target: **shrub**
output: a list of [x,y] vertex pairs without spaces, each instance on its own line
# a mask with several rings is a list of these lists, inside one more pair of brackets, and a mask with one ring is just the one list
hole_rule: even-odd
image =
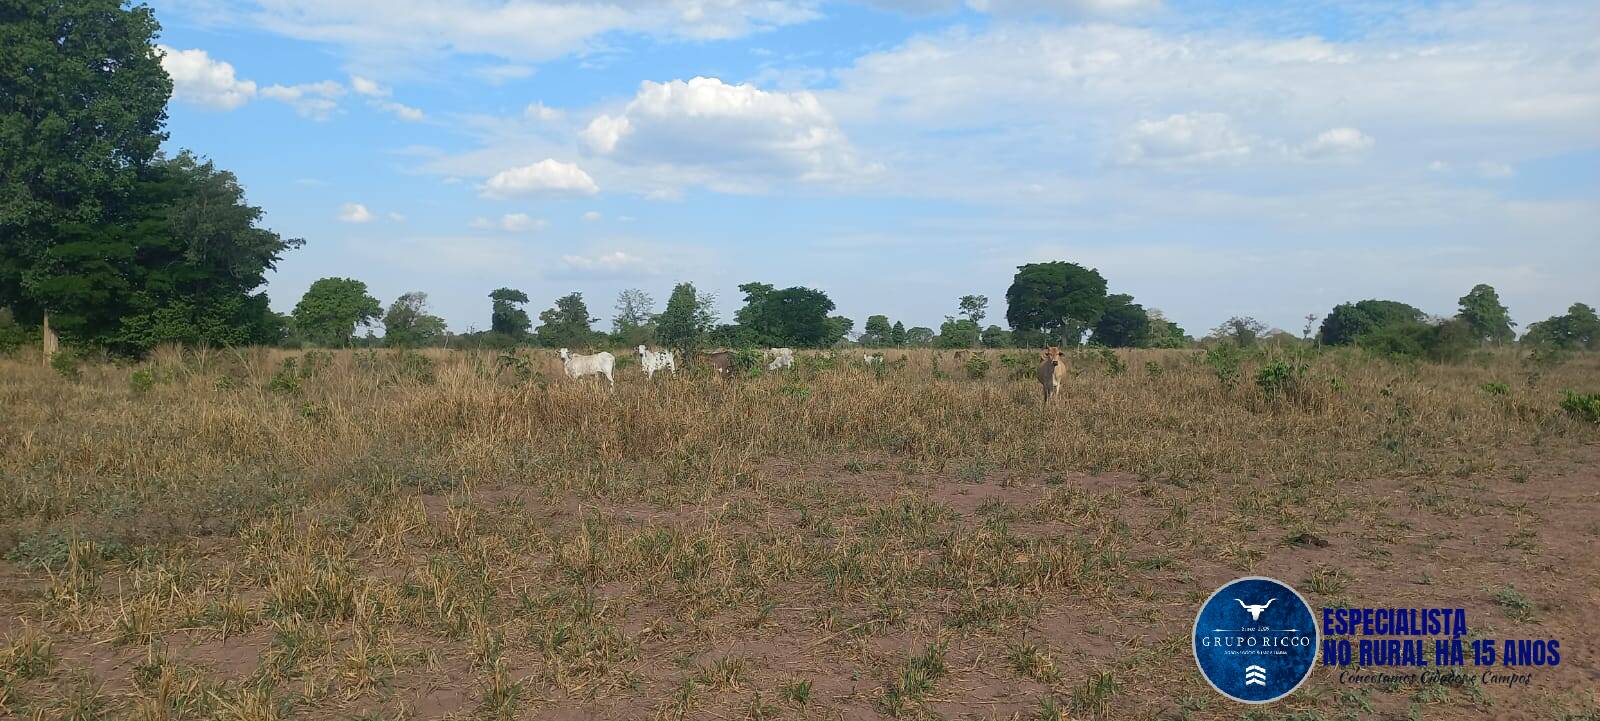
[[1110,348],[1101,348],[1098,355],[1105,366],[1106,373],[1110,376],[1120,376],[1126,371],[1127,367],[1125,362]]
[[278,393],[290,393],[299,392],[301,385],[301,375],[298,369],[298,362],[295,357],[284,358],[279,368],[269,380],[266,386],[267,390]]
[[1240,372],[1241,352],[1236,345],[1229,344],[1218,344],[1205,351],[1203,359],[1204,363],[1212,368],[1214,374],[1222,385],[1231,388],[1237,382]]
[[1509,394],[1509,387],[1506,383],[1500,382],[1488,382],[1481,385],[1480,389],[1487,394],[1492,395],[1503,396]]
[[1159,377],[1163,374],[1164,370],[1160,364],[1154,361],[1147,361],[1145,364],[1145,370],[1148,377],[1153,378]]
[[1567,390],[1561,404],[1561,408],[1569,414],[1587,422],[1600,423],[1600,393],[1581,394]]
[[1280,359],[1271,362],[1260,368],[1255,377],[1255,383],[1269,399],[1272,399],[1298,391],[1308,368],[1305,363],[1291,362]]
[[1000,356],[1000,363],[1006,369],[1008,380],[1022,380],[1031,377],[1034,373],[1038,365],[1037,358],[1028,354],[1008,354]]
[[77,381],[81,376],[81,355],[76,351],[69,348],[63,347],[51,356],[50,365],[59,375],[68,380]]
[[130,390],[135,393],[144,393],[149,391],[155,384],[155,375],[151,368],[141,368],[130,374],[129,382]]
[[969,356],[964,365],[964,369],[967,375],[971,379],[983,379],[991,367],[991,362],[984,354],[976,353]]

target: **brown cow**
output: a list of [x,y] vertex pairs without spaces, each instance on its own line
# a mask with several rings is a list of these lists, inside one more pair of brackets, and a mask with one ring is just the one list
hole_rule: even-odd
[[732,351],[722,350],[720,351],[702,353],[702,355],[712,369],[720,375],[726,375],[732,372],[734,361]]
[[1037,376],[1043,390],[1044,403],[1047,404],[1057,394],[1065,380],[1067,373],[1065,359],[1057,346],[1049,346],[1041,355],[1042,361],[1037,370]]

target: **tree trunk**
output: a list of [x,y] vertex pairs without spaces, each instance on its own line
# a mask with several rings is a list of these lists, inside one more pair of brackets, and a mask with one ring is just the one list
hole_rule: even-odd
[[50,327],[48,312],[46,311],[44,315],[42,330],[42,340],[43,360],[45,365],[49,366],[53,356],[59,349],[59,341],[56,335]]

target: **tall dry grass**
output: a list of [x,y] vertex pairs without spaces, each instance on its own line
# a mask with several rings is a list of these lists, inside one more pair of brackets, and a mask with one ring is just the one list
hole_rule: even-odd
[[[763,666],[697,669],[693,659],[724,642],[788,633],[815,643],[798,654],[856,654],[863,670],[898,667],[851,640],[927,628],[941,639],[1010,638],[1061,603],[1107,599],[1140,573],[1193,563],[1250,568],[1265,556],[1236,542],[1238,529],[1266,525],[1278,536],[1313,533],[1392,512],[1347,491],[1372,479],[1454,479],[1524,473],[1529,458],[1578,453],[1598,432],[1557,407],[1564,388],[1594,390],[1600,356],[1537,364],[1511,351],[1486,352],[1459,366],[1396,364],[1342,351],[1306,357],[1250,356],[1228,382],[1197,351],[1078,352],[1061,400],[1044,408],[1025,352],[1009,367],[992,351],[986,377],[974,378],[947,353],[889,350],[881,370],[863,365],[860,353],[806,354],[795,371],[723,379],[691,372],[652,381],[625,367],[615,389],[563,377],[553,353],[214,351],[167,348],[137,366],[90,364],[72,381],[28,357],[0,361],[0,550],[19,589],[0,597],[0,616],[13,615],[13,657],[46,640],[145,654],[144,675],[110,689],[63,691],[60,661],[34,676],[0,668],[0,710],[46,714],[99,700],[130,713],[267,718],[286,709],[316,715],[390,706],[408,674],[464,663],[475,715],[528,716],[562,704],[642,704],[661,716],[694,717],[708,710],[757,718],[796,681]],[[1165,693],[1153,663],[1121,664],[1116,681],[1052,672],[1043,693],[1072,707],[1074,690],[1103,688],[1078,704],[1086,715],[1151,709]],[[198,670],[169,651],[176,638],[246,636],[271,630],[265,656],[248,676]],[[991,478],[1045,489],[1023,501],[961,512],[936,497],[941,483],[978,485]],[[911,714],[934,702],[892,683],[860,700],[878,713]],[[1072,487],[1080,473],[1131,475],[1142,497]],[[1276,361],[1291,369],[1289,379],[1259,386],[1257,376]],[[1270,490],[1239,501],[1237,483]],[[803,607],[804,621],[763,619]],[[811,714],[792,698],[777,709]]]

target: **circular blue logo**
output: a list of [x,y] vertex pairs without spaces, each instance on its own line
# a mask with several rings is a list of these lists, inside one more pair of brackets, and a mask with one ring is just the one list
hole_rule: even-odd
[[1218,692],[1238,702],[1254,704],[1272,702],[1296,690],[1307,678],[1318,657],[1320,637],[1316,619],[1308,603],[1291,586],[1268,577],[1246,577],[1231,581],[1215,591],[1198,612],[1193,632],[1193,650],[1201,673]]

